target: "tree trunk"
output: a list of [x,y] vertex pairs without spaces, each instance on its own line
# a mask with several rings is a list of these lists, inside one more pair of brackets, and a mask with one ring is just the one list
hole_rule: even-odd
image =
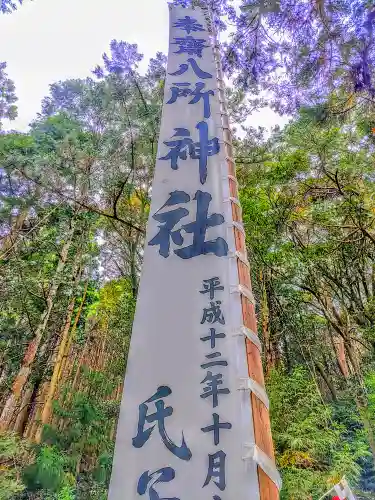
[[262,286],[261,299],[261,315],[262,333],[265,355],[265,372],[267,377],[273,368],[277,367],[280,361],[280,357],[278,341],[271,330],[270,319],[270,306],[272,298],[270,295],[267,284],[267,279],[272,279],[267,277],[261,269],[260,274],[260,282]]
[[348,355],[352,368],[354,374],[361,378],[361,374],[359,366],[356,355],[353,348],[352,343],[348,340],[344,342],[345,349]]
[[29,209],[24,209],[16,216],[15,220],[11,229],[10,233],[5,237],[0,246],[0,259],[6,258],[11,249],[16,243],[21,229],[25,221],[28,214]]
[[[90,344],[88,339],[86,339],[85,343],[81,351],[74,376],[73,381],[65,398],[63,402],[64,407],[68,407],[72,399],[73,394],[80,391],[79,377],[81,372],[81,368],[84,363],[85,358]],[[64,418],[60,418],[58,425],[59,430],[62,431],[68,425],[66,420]],[[74,366],[72,372],[72,374],[74,370]]]
[[[350,374],[349,368],[346,359],[346,355],[348,355],[353,370],[358,380],[357,380],[356,384],[358,387],[362,379],[353,348],[349,342],[345,342],[342,336],[334,339],[332,336],[332,341],[334,346],[340,370],[345,380],[348,381]],[[367,401],[362,401],[357,392],[354,396],[356,404],[364,429],[366,433],[372,456],[374,471],[375,469],[375,442],[374,433],[370,419],[368,416],[368,405]]]
[[50,382],[46,382],[47,390],[45,393],[45,397],[40,410],[41,417],[40,424],[37,421],[38,428],[35,435],[35,441],[40,444],[43,429],[43,425],[47,424],[50,420],[52,409],[52,402],[54,397],[61,372],[61,368],[69,338],[72,338],[75,332],[83,307],[86,297],[88,285],[88,281],[86,283],[81,303],[78,310],[69,337],[70,325],[75,303],[75,299],[72,300],[69,306],[69,310],[66,322],[61,336],[61,340],[56,357],[53,361],[54,367],[52,376]]
[[11,430],[17,434],[22,435],[28,418],[29,412],[29,406],[30,406],[34,391],[34,387],[31,386],[26,388],[23,395],[20,406],[14,425]]
[[337,362],[341,372],[345,379],[349,377],[349,369],[346,358],[345,347],[343,338],[340,336],[333,338],[333,336],[331,336],[333,345],[336,355]]
[[337,393],[333,383],[330,377],[326,372],[323,365],[319,362],[315,362],[315,365],[317,370],[323,379],[331,393],[333,400],[337,401]]
[[39,324],[35,331],[34,337],[27,347],[21,367],[14,381],[12,388],[11,393],[7,399],[0,417],[0,432],[8,430],[11,423],[16,417],[20,397],[28,381],[32,369],[32,365],[35,359],[41,342],[48,323],[49,318],[53,307],[55,298],[61,281],[61,276],[67,261],[69,249],[72,243],[72,239],[74,231],[74,226],[71,222],[71,226],[66,240],[61,250],[59,261],[56,270],[53,282],[51,284],[46,301],[46,307],[41,316]]
[[57,345],[47,362],[43,377],[43,381],[37,394],[34,414],[32,416],[29,420],[25,435],[27,437],[34,440],[39,427],[39,423],[41,416],[45,399],[46,401],[49,385],[49,380],[44,378],[46,373],[50,372],[55,364],[59,347],[64,337],[69,331],[76,298],[75,297],[69,302],[65,323],[59,336],[61,340]]

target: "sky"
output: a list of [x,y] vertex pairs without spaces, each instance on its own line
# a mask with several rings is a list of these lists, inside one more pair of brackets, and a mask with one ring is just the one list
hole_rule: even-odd
[[[7,75],[15,82],[18,99],[18,118],[11,122],[4,122],[4,129],[27,130],[29,124],[40,110],[41,99],[49,93],[49,85],[54,82],[71,78],[84,78],[90,75],[96,65],[101,63],[103,53],[109,50],[110,40],[115,39],[138,44],[139,50],[145,57],[140,69],[146,69],[149,58],[154,56],[158,50],[167,53],[168,39],[168,9],[166,0],[24,0],[24,5],[17,11],[9,15],[0,15],[0,61],[7,61]],[[249,119],[248,125],[268,127],[284,121],[270,110],[266,109],[256,113]]]

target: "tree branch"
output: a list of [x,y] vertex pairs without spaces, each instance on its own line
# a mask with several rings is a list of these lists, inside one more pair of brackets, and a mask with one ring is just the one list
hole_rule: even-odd
[[115,215],[104,212],[90,205],[86,205],[86,204],[67,195],[63,193],[59,190],[55,188],[49,188],[44,185],[39,181],[30,177],[21,169],[17,168],[18,171],[27,179],[39,186],[45,189],[61,196],[66,199],[75,203],[89,211],[96,213],[104,217],[116,220],[141,233],[144,234],[145,230],[133,224],[129,221],[123,219]]

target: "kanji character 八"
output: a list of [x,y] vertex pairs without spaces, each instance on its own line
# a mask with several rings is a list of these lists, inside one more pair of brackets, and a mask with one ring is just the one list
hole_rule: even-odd
[[202,70],[198,65],[194,58],[188,58],[186,63],[181,64],[178,70],[172,73],[169,73],[169,75],[174,76],[180,76],[188,71],[190,65],[193,71],[198,78],[203,79],[212,79],[213,75],[209,73]]

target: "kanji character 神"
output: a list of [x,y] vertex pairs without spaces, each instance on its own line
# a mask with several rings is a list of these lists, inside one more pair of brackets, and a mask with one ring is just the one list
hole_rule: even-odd
[[218,414],[214,413],[213,416],[213,424],[204,428],[201,428],[202,432],[206,433],[210,432],[214,432],[213,433],[214,444],[217,446],[220,442],[220,429],[224,429],[229,430],[233,427],[231,423],[224,422],[220,422],[220,418]]
[[202,294],[210,293],[210,300],[213,300],[215,297],[215,292],[218,291],[223,291],[224,289],[225,288],[221,285],[220,278],[219,277],[215,277],[205,280],[203,280],[203,288],[205,288],[199,292]]
[[180,76],[188,71],[190,65],[193,71],[198,78],[203,79],[208,79],[213,78],[213,75],[209,73],[202,70],[198,65],[194,58],[188,58],[186,63],[181,64],[179,68],[176,72],[170,73],[169,74],[169,75],[174,76]]
[[160,222],[159,231],[156,236],[149,241],[148,245],[153,246],[159,246],[159,254],[165,258],[169,257],[171,241],[178,246],[182,246],[184,239],[181,232],[189,233],[193,235],[193,244],[173,251],[179,258],[188,259],[198,256],[212,253],[218,257],[226,256],[228,253],[228,244],[223,238],[219,237],[213,240],[206,241],[205,236],[208,228],[218,226],[224,223],[224,217],[220,214],[208,214],[209,205],[212,199],[210,194],[198,190],[193,198],[197,203],[196,220],[193,222],[182,225],[178,229],[174,229],[178,222],[183,218],[189,214],[188,210],[180,207],[166,212],[160,212],[166,207],[189,202],[191,197],[186,193],[182,191],[175,191],[170,193],[170,197],[164,205],[152,216],[154,220]]
[[[203,487],[207,486],[213,479],[217,479],[212,482],[222,491],[224,491],[226,487],[225,468],[225,464],[226,454],[221,450],[209,456],[209,464],[207,477]],[[214,497],[214,498],[220,498],[218,497]]]
[[186,53],[189,55],[195,55],[202,59],[202,55],[204,48],[209,48],[209,45],[205,45],[206,39],[197,39],[190,35],[185,37],[180,37],[174,38],[175,42],[174,41],[173,45],[179,45],[179,50],[174,53],[177,54],[181,54]]
[[157,470],[154,472],[147,471],[142,474],[138,482],[137,493],[142,496],[148,491],[149,495],[149,500],[180,500],[176,497],[170,498],[161,498],[153,487],[159,483],[167,483],[171,481],[175,478],[175,470],[170,467],[164,467],[164,468]]
[[219,139],[216,137],[209,139],[208,132],[208,124],[203,121],[197,124],[196,128],[199,132],[199,141],[195,142],[191,139],[189,130],[182,128],[175,128],[175,133],[172,137],[180,137],[182,138],[170,141],[164,141],[164,144],[170,148],[170,151],[165,156],[158,158],[161,160],[171,160],[171,169],[175,170],[179,169],[178,160],[186,160],[188,152],[190,159],[199,159],[199,173],[201,185],[205,183],[207,178],[207,168],[208,158],[217,154],[220,152],[220,148]]
[[[185,441],[183,433],[182,434],[182,443],[180,447],[174,444],[167,434],[165,427],[165,419],[173,414],[173,407],[165,407],[163,399],[172,393],[171,389],[167,386],[161,386],[153,396],[139,406],[138,431],[136,437],[132,439],[132,443],[135,448],[141,448],[149,439],[156,425],[155,424],[146,430],[144,428],[146,423],[151,424],[156,421],[162,441],[169,451],[179,458],[186,461],[191,460],[192,454]],[[148,403],[155,403],[156,412],[148,415]]]
[[189,104],[197,104],[202,98],[204,107],[204,118],[210,118],[211,114],[210,101],[210,96],[214,96],[214,91],[212,90],[202,91],[205,87],[205,82],[199,82],[195,84],[195,89],[191,89],[190,83],[174,83],[172,87],[171,86],[172,95],[170,99],[166,104],[174,104],[179,97],[183,97],[194,96],[189,102]]
[[221,394],[226,395],[230,393],[230,390],[227,388],[219,388],[219,386],[223,384],[223,379],[222,381],[223,375],[220,373],[215,375],[210,371],[208,371],[206,376],[202,382],[207,384],[203,389],[203,393],[199,396],[203,399],[210,397],[212,397],[213,408],[216,408],[218,405],[218,396]]
[[189,34],[192,32],[200,32],[205,31],[202,24],[201,24],[195,19],[189,16],[185,16],[184,18],[179,19],[174,23],[174,27],[179,28],[185,31]]

